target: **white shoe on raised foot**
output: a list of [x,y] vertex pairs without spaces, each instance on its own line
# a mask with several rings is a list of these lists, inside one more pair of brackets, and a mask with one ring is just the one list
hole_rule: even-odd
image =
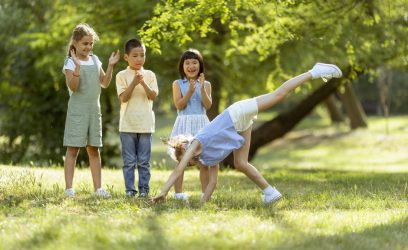
[[73,188],[69,188],[65,190],[65,196],[67,197],[74,198],[75,196],[75,192]]
[[179,200],[187,201],[189,197],[190,196],[186,193],[174,193],[174,199]]
[[108,193],[110,192],[105,191],[103,188],[99,188],[95,191],[95,195],[98,197],[104,198],[108,198],[112,196]]
[[265,204],[272,204],[276,202],[280,199],[282,198],[282,196],[280,192],[275,188],[273,188],[273,192],[270,194],[264,194],[262,197],[262,202]]
[[324,82],[326,82],[332,78],[340,78],[342,75],[342,71],[336,65],[332,64],[316,63],[312,69],[308,71],[311,73],[312,77],[312,79],[322,78]]

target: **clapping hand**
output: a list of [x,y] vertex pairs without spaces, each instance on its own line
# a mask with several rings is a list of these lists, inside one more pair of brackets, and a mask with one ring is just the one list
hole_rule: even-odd
[[194,79],[190,79],[189,82],[189,87],[188,91],[191,93],[194,93],[195,89],[195,80]]
[[199,75],[199,79],[198,77],[200,88],[203,88],[204,84],[204,82],[205,78],[204,73],[202,73]]
[[139,71],[136,71],[134,78],[134,81],[138,84],[142,83],[144,80],[143,74]]

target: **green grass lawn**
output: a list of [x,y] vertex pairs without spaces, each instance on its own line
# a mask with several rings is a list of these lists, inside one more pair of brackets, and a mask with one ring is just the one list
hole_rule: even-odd
[[[284,197],[275,207],[265,206],[260,202],[261,191],[244,176],[232,169],[220,172],[218,188],[208,204],[199,204],[200,193],[197,169],[188,169],[185,176],[185,190],[192,196],[189,202],[181,202],[170,199],[164,204],[152,205],[147,200],[123,198],[123,177],[120,169],[109,168],[103,170],[103,184],[113,194],[111,199],[99,199],[92,196],[90,169],[77,169],[74,180],[77,196],[74,200],[63,196],[64,179],[62,168],[0,166],[0,249],[257,249],[408,249],[408,117],[395,117],[388,120],[389,134],[385,130],[385,119],[370,118],[368,129],[350,132],[346,126],[328,126],[327,121],[308,119],[284,138],[276,141],[261,149],[253,162],[269,181],[281,191]],[[173,164],[165,154],[165,146],[159,143],[157,137],[168,135],[172,123],[159,127],[154,139],[151,188],[153,194],[158,192],[170,173]]]

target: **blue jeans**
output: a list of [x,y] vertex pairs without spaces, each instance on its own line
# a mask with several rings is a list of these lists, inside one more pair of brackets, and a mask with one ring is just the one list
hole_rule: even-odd
[[139,178],[138,185],[139,192],[149,194],[149,183],[151,175],[150,172],[150,167],[151,145],[152,137],[151,133],[134,133],[120,132],[120,136],[122,147],[122,156],[124,164],[123,169],[124,178],[126,190],[126,193],[134,195],[138,192],[135,188],[135,167],[137,166]]

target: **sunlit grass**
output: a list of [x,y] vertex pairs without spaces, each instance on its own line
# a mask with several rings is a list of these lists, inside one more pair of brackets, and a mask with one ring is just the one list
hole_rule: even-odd
[[[408,121],[407,117],[395,117],[388,121],[389,134],[384,128],[384,120],[380,118],[370,118],[369,129],[350,132],[346,125],[335,127],[320,121],[318,131],[312,126],[313,120],[303,124],[283,138],[261,149],[253,162],[266,178],[282,192],[284,198],[275,207],[265,206],[260,201],[261,191],[246,177],[234,170],[225,170],[220,173],[218,187],[210,202],[204,205],[199,202],[201,193],[197,169],[192,168],[185,172],[185,191],[191,195],[189,202],[175,201],[169,196],[168,202],[154,205],[148,200],[124,198],[123,174],[120,168],[104,168],[103,173],[103,185],[113,196],[108,199],[100,199],[93,196],[91,175],[88,168],[75,170],[74,184],[77,194],[75,199],[64,198],[64,170],[60,167],[51,168],[15,167],[0,164],[0,249],[215,249],[407,249],[408,208],[407,133]],[[162,152],[152,158],[151,194],[157,194],[175,165],[165,154],[165,146],[158,142],[155,138],[153,148],[154,153]],[[165,125],[156,132],[162,137],[171,126]]]
[[309,169],[320,169],[366,171],[408,172],[408,154],[406,153],[408,149],[408,121],[406,117],[396,117],[388,120],[388,135],[384,127],[385,120],[382,118],[370,118],[369,129],[359,129],[352,131],[346,126],[342,125],[337,127],[328,126],[317,130],[312,128],[293,131],[281,139],[275,141],[260,150],[254,160],[254,164],[263,169],[273,168],[274,169],[284,168]]

